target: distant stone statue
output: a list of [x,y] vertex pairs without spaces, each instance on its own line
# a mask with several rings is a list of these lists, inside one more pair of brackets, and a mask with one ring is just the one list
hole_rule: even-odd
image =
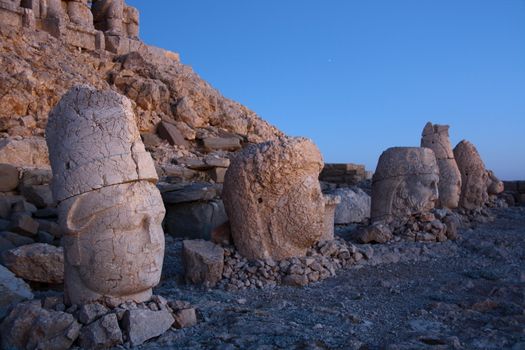
[[433,209],[438,198],[439,171],[434,153],[430,148],[406,147],[395,147],[388,149],[381,154],[372,182],[371,218],[373,222],[383,221],[388,223],[397,219],[401,219]]
[[136,125],[131,103],[127,98],[112,91],[99,91],[87,86],[76,86],[66,93],[51,113],[46,130],[46,135],[53,173],[52,192],[59,205],[59,223],[64,231],[65,274],[64,278],[66,302],[77,304],[99,301],[114,305],[130,300],[141,303],[151,297],[151,288],[159,283],[164,255],[164,236],[161,225],[165,212],[160,194],[155,185],[157,178],[152,158],[145,150]]
[[85,27],[90,28],[94,28],[93,21],[93,16],[90,9],[88,5],[88,0],[67,0],[67,13],[70,21],[75,24]]
[[468,141],[462,140],[453,150],[462,178],[462,187],[459,207],[470,210],[480,208],[486,204],[489,199],[489,195],[496,195],[503,191],[503,184],[494,174],[491,170],[487,170],[475,146]]
[[487,170],[487,192],[489,196],[493,195],[497,195],[503,192],[504,190],[504,183],[497,177],[496,176],[492,170]]
[[461,175],[455,160],[448,133],[449,125],[439,125],[428,122],[425,126],[423,130],[421,142],[421,147],[426,147],[432,149],[436,157],[440,174],[439,187],[439,197],[437,206],[452,209],[458,207],[461,189]]
[[133,7],[125,5],[124,0],[94,0],[92,3],[92,12],[96,29],[104,31],[111,35],[126,36],[132,38],[137,38],[139,33],[139,13],[137,9]]
[[309,140],[302,138],[285,138],[249,146],[238,153],[226,172],[223,193],[224,204],[230,221],[232,237],[236,247],[242,255],[249,259],[269,259],[280,260],[294,256],[301,256],[320,239],[324,231],[325,202],[320,187],[318,177],[323,165],[322,157],[317,147]]

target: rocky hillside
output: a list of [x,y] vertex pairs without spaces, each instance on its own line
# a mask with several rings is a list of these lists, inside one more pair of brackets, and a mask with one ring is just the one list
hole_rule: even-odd
[[[156,159],[160,173],[170,175],[170,171],[187,176],[188,163],[205,165],[204,155],[227,158],[229,151],[237,150],[247,143],[255,143],[279,137],[282,133],[244,106],[223,96],[193,71],[190,67],[179,62],[178,55],[167,52],[162,56],[150,54],[151,50],[139,50],[120,55],[104,50],[87,50],[72,46],[42,30],[9,26],[0,23],[0,119],[0,161],[22,166],[31,165],[42,166],[46,157],[40,157],[32,164],[35,157],[31,152],[45,153],[43,142],[44,130],[49,112],[65,92],[75,84],[86,83],[99,88],[109,88],[124,94],[132,100],[138,124],[146,145]],[[174,170],[177,164],[183,167]]]

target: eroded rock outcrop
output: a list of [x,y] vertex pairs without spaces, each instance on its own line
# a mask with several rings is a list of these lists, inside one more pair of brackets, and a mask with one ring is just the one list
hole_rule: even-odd
[[452,209],[458,207],[461,189],[461,175],[455,160],[448,133],[449,125],[439,125],[428,122],[425,126],[423,130],[421,142],[421,147],[426,147],[433,150],[437,160],[440,176],[438,187],[439,191],[439,196],[437,206]]
[[312,142],[303,138],[284,138],[247,147],[235,156],[226,174],[223,193],[224,203],[230,222],[233,241],[240,253],[249,259],[263,259],[270,258],[278,260],[293,256],[300,256],[319,239],[323,231],[324,215],[324,202],[318,179],[323,163],[320,152]]
[[65,276],[66,301],[75,305],[99,300],[113,306],[128,300],[139,302],[147,300],[151,297],[151,288],[159,282],[164,252],[164,236],[161,225],[165,211],[159,191],[155,186],[157,178],[151,157],[144,149],[135,121],[130,101],[125,97],[112,91],[100,91],[87,86],[77,86],[65,94],[50,116],[46,133],[53,172],[53,195],[59,203],[59,222],[64,232]]

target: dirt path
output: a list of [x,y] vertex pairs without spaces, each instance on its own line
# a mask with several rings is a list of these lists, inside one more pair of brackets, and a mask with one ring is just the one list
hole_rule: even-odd
[[205,291],[182,284],[177,243],[168,245],[169,256],[166,260],[166,278],[156,292],[171,298],[188,300],[199,308],[200,324],[190,329],[171,331],[154,341],[143,345],[144,349],[176,348],[193,349],[525,349],[524,315],[525,267],[525,208],[495,209],[496,221],[463,232],[460,241],[429,244],[404,242],[374,247],[374,257],[365,265],[337,272],[337,276],[303,288],[282,287],[266,290],[250,290],[238,292],[215,290]]

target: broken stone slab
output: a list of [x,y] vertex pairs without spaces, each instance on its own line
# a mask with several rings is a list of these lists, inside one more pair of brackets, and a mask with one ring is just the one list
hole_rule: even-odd
[[36,243],[23,246],[4,252],[2,256],[3,260],[5,266],[19,277],[30,281],[57,284],[63,283],[64,277],[64,255],[62,247],[57,247],[43,243]]
[[99,303],[90,303],[81,305],[78,314],[77,318],[82,324],[87,325],[91,323],[102,316],[106,315],[110,311],[107,307]]
[[218,150],[231,151],[236,151],[242,148],[239,138],[235,137],[229,137],[225,138],[217,137],[209,137],[202,139],[203,146],[205,150],[210,151]]
[[19,174],[18,169],[14,166],[10,164],[0,164],[0,192],[7,192],[15,190],[18,186],[19,180]]
[[54,350],[68,350],[78,337],[81,326],[74,318],[71,314],[63,312],[47,310],[41,307],[40,301],[31,301],[18,304],[9,314],[0,325],[1,343],[3,349],[31,349]]
[[28,213],[22,213],[14,213],[11,217],[11,222],[9,227],[9,231],[13,232],[18,233],[25,236],[32,237],[36,235],[38,231],[39,227],[39,223],[35,220]]
[[194,183],[192,184],[175,184],[164,186],[160,188],[163,200],[165,204],[172,204],[189,202],[200,201],[207,201],[217,197],[217,188],[211,184],[207,183]]
[[196,312],[194,308],[188,308],[186,309],[182,309],[175,312],[174,315],[175,320],[174,324],[175,328],[181,329],[182,328],[188,328],[193,326],[197,324],[197,319]]
[[127,310],[124,315],[122,323],[123,327],[127,334],[131,346],[137,346],[152,338],[159,336],[168,330],[173,324],[175,320],[171,313],[167,310],[154,311],[143,309],[136,309],[134,310]]
[[206,287],[214,287],[221,279],[224,266],[224,249],[217,245],[211,242],[202,240],[185,240],[183,243],[183,249],[182,253],[185,272],[186,281],[195,284],[203,285]]
[[36,185],[32,186],[25,186],[21,188],[21,193],[28,202],[34,204],[38,208],[42,208],[54,206],[54,202],[50,186],[48,185]]
[[16,277],[13,273],[0,264],[0,320],[6,316],[11,305],[27,300],[33,299],[33,294],[29,286],[21,279]]
[[41,137],[30,137],[28,138],[20,139],[10,138],[0,139],[0,163],[5,163],[20,167],[29,167],[33,166],[40,167],[49,167],[49,159],[47,147],[45,140]]
[[334,218],[335,210],[337,206],[341,201],[341,197],[337,195],[328,194],[324,194],[325,209],[324,216],[324,227],[323,234],[319,240],[321,241],[326,240],[330,240],[334,239]]
[[357,242],[362,244],[373,243],[385,243],[389,241],[393,238],[392,232],[388,226],[382,223],[377,222],[373,224],[358,231],[354,237]]
[[164,223],[166,232],[175,237],[189,238],[194,239],[210,239],[212,230],[224,223],[228,220],[222,200],[217,200],[190,202],[186,203],[170,204],[166,204],[166,215]]
[[219,183],[224,183],[225,176],[227,169],[228,168],[217,167],[212,169],[208,171],[208,173],[210,177],[214,182]]
[[188,149],[190,145],[183,135],[176,126],[165,121],[161,121],[157,127],[157,133],[159,136],[161,138],[168,141],[172,145],[176,145],[184,147]]
[[335,224],[341,224],[360,223],[370,218],[371,201],[371,197],[360,188],[339,188],[331,191],[331,194],[340,196],[341,202],[336,206],[334,221]]
[[7,231],[3,231],[1,232],[0,233],[0,238],[10,241],[15,247],[19,247],[24,245],[28,245],[36,242],[31,238]]
[[84,327],[82,329],[79,336],[79,345],[85,349],[104,349],[112,347],[122,343],[123,339],[121,330],[118,323],[117,314],[111,313]]
[[218,167],[227,168],[230,164],[230,160],[227,158],[222,158],[216,155],[208,155],[204,158],[204,162],[209,165],[214,167]]

